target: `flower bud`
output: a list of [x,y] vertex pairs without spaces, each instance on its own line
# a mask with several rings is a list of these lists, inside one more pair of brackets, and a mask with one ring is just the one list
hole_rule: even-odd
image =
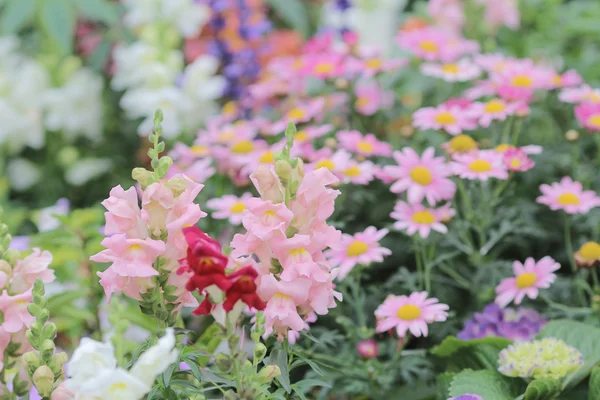
[[261,362],[264,358],[266,354],[267,350],[266,346],[262,343],[257,343],[254,349],[254,363],[256,364]]
[[35,352],[34,351],[31,351],[24,353],[22,357],[22,360],[26,369],[30,375],[34,375],[33,374],[37,369],[40,366],[41,362],[39,355]]
[[12,268],[11,266],[6,260],[0,259],[0,272],[2,272],[9,276],[12,274]]
[[566,132],[565,135],[566,140],[573,142],[578,140],[580,136],[580,133],[576,130],[571,129]]
[[45,365],[41,365],[35,372],[32,379],[34,384],[38,390],[39,394],[43,397],[49,396],[52,390],[54,382],[54,375],[50,368]]
[[324,145],[327,147],[334,149],[337,147],[337,140],[334,138],[329,138],[325,139]]
[[49,339],[45,339],[40,347],[40,354],[43,360],[50,360],[53,354],[55,349],[55,345],[53,341]]
[[366,358],[376,358],[378,355],[378,346],[376,341],[372,339],[367,340],[363,340],[359,342],[357,346],[357,350],[361,357]]
[[17,262],[21,257],[21,252],[15,249],[10,249],[9,247],[4,254],[4,259],[11,265],[15,265]]
[[275,365],[268,365],[263,368],[262,368],[258,374],[258,378],[259,382],[264,383],[264,384],[269,383],[276,377],[281,375],[281,372],[279,366]]
[[76,147],[72,146],[68,146],[60,150],[57,156],[57,160],[58,164],[64,168],[68,168],[69,167],[76,162],[79,157],[79,153]]
[[63,370],[63,366],[68,360],[68,355],[64,352],[59,352],[61,353],[54,354],[51,359],[49,365],[49,366],[55,375],[59,375],[61,374]]
[[239,346],[240,341],[240,337],[236,335],[232,335],[229,339],[228,344],[230,349],[233,349]]
[[188,185],[188,181],[185,179],[181,177],[176,177],[171,179],[167,182],[165,186],[169,188],[175,197],[177,197],[187,189]]
[[55,338],[57,329],[55,324],[51,323],[45,326],[42,330],[42,335],[45,339],[49,339],[52,340]]
[[215,358],[215,362],[220,371],[226,373],[230,371],[232,367],[232,362],[231,358],[227,355],[223,353],[219,353]]
[[150,184],[153,183],[153,174],[149,171],[144,168],[134,168],[132,172],[132,178],[138,182],[139,182],[142,187],[143,188],[144,188]]
[[288,161],[282,160],[278,160],[275,164],[275,171],[277,175],[283,182],[287,182],[288,181],[290,177],[292,172],[292,168]]

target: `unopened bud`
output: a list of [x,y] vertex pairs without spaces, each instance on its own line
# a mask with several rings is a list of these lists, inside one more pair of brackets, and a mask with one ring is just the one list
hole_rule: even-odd
[[45,325],[42,331],[42,335],[45,339],[49,339],[52,340],[55,338],[57,330],[56,325],[52,323]]
[[53,354],[55,349],[55,345],[53,341],[49,339],[45,339],[40,347],[40,354],[43,360],[50,360]]
[[278,177],[283,181],[288,181],[292,173],[292,168],[288,161],[282,160],[278,160],[275,164],[275,171]]
[[572,130],[568,130],[565,134],[565,139],[569,141],[577,141],[580,137],[580,133],[576,130],[570,129]]
[[177,197],[187,189],[188,185],[188,181],[185,179],[181,177],[177,177],[170,179],[166,184],[166,186],[170,189],[174,196],[175,197]]
[[2,272],[8,276],[10,276],[12,273],[12,268],[11,266],[6,260],[0,259],[0,272]]
[[270,383],[274,378],[281,375],[281,372],[279,366],[275,365],[268,365],[263,368],[262,368],[258,374],[258,380],[262,383],[267,384],[265,383]]
[[39,355],[35,352],[34,351],[30,351],[23,354],[22,359],[23,362],[25,367],[31,376],[36,371],[39,366],[40,366],[41,362]]
[[256,364],[261,362],[264,358],[266,354],[267,350],[266,346],[262,343],[257,343],[254,349],[254,363]]
[[38,390],[39,394],[43,397],[49,396],[52,390],[54,382],[54,375],[50,368],[46,365],[42,365],[37,369],[33,375],[33,382]]
[[49,366],[55,375],[56,376],[61,374],[63,370],[63,366],[68,360],[68,356],[65,352],[61,352],[52,356],[51,360],[50,361]]
[[150,184],[154,182],[152,182],[153,175],[152,173],[144,168],[134,168],[132,172],[132,178],[138,182],[139,182],[142,187],[144,188]]
[[336,78],[335,85],[337,89],[339,89],[344,90],[348,88],[348,82],[347,80],[342,78],[338,78],[337,80]]
[[220,371],[226,373],[230,371],[232,367],[232,362],[231,358],[227,355],[223,353],[219,353],[215,358],[215,362]]

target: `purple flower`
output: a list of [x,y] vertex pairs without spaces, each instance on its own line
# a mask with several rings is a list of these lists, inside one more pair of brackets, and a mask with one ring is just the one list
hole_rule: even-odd
[[529,340],[536,336],[547,321],[538,313],[534,309],[520,308],[516,310],[510,308],[502,309],[497,305],[493,303],[486,306],[482,313],[475,313],[472,319],[466,321],[463,330],[456,336],[463,340],[475,339],[493,336],[504,337],[513,340]]
[[449,400],[482,400],[484,399],[480,396],[475,394],[463,394],[463,395],[456,397],[448,399]]

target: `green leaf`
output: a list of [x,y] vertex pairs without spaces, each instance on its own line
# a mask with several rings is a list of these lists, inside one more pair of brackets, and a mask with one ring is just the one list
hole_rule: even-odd
[[451,383],[449,393],[450,397],[457,397],[466,394],[476,394],[487,400],[513,400],[522,393],[524,386],[522,380],[508,378],[503,376],[497,372],[485,370],[481,371],[476,371],[466,370],[456,375]]
[[443,340],[441,344],[432,348],[430,352],[439,357],[449,357],[453,355],[457,352],[462,349],[468,348],[483,344],[488,345],[501,350],[509,346],[512,342],[511,340],[501,337],[489,337],[480,339],[466,340],[461,340],[454,336],[449,336]]
[[600,400],[600,367],[597,366],[592,369],[590,377],[589,386],[588,396],[588,400]]
[[579,322],[570,320],[556,320],[548,323],[540,332],[539,337],[553,337],[562,340],[569,345],[575,347],[583,354],[584,360],[584,365],[578,370],[566,377],[563,382],[563,389],[573,387],[583,380],[590,372],[595,365],[600,362],[600,342],[598,339],[600,336],[600,328]]
[[0,33],[3,35],[9,35],[17,32],[31,20],[35,13],[36,0],[9,0],[1,13],[0,20]]
[[76,18],[76,14],[72,3],[68,0],[43,0],[40,7],[40,15],[43,26],[51,40],[56,44],[58,50],[63,54],[68,54],[72,51],[74,33]]
[[299,31],[305,38],[308,38],[310,34],[310,25],[309,18],[306,7],[301,0],[267,0],[267,2],[274,11],[278,15],[295,30]]
[[447,400],[449,396],[449,389],[452,381],[457,374],[449,373],[442,373],[437,376],[436,383],[436,400]]
[[289,374],[288,362],[288,358],[287,353],[285,349],[276,349],[271,351],[267,363],[270,365],[277,365],[280,369],[281,374],[279,376],[275,377],[286,391],[287,393],[291,393],[291,388]]
[[439,346],[434,347],[430,352],[434,355],[445,359],[447,372],[458,372],[464,369],[473,369],[477,370],[482,369],[496,370],[497,366],[498,352],[513,342],[507,339],[498,337],[490,337],[481,339],[467,340],[461,340],[455,337],[451,336],[445,339]]
[[526,391],[524,395],[524,400],[550,400],[556,398],[556,396],[560,394],[561,390],[561,382],[553,379],[539,379],[531,382],[527,387]]
[[86,18],[95,21],[101,22],[109,26],[115,24],[119,19],[119,14],[116,5],[105,0],[77,0],[78,11]]

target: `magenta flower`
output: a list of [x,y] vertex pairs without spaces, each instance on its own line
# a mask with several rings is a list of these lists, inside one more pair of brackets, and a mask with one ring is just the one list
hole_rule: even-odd
[[447,204],[439,208],[428,208],[419,203],[411,204],[399,201],[394,208],[394,211],[389,215],[397,221],[393,225],[395,229],[402,230],[406,230],[406,233],[411,236],[417,233],[423,238],[427,238],[432,230],[442,233],[447,233],[447,227],[442,223],[450,219],[454,214],[454,210]]
[[399,296],[389,295],[384,302],[376,309],[375,314],[377,318],[376,332],[385,332],[395,327],[398,336],[403,338],[409,330],[415,337],[428,336],[428,324],[445,321],[448,315],[447,310],[450,308],[445,304],[440,304],[437,298],[428,298],[428,293],[424,291],[422,292],[414,292],[408,296],[403,295]]
[[206,203],[208,208],[215,210],[211,215],[214,219],[228,219],[232,225],[240,225],[242,220],[243,213],[246,209],[246,201],[252,197],[252,193],[245,193],[240,197],[233,195],[225,195],[219,198],[210,199]]
[[407,147],[400,151],[393,152],[393,156],[398,165],[396,166],[385,166],[384,170],[388,175],[397,181],[389,189],[395,193],[402,193],[407,191],[407,198],[410,203],[420,203],[425,197],[429,204],[433,205],[440,201],[451,199],[454,195],[456,188],[455,184],[451,180],[447,178],[451,172],[443,157],[435,157],[435,151],[433,147],[426,149],[421,157],[411,148]]
[[515,171],[522,172],[527,171],[533,168],[535,164],[533,160],[531,160],[523,150],[516,148],[512,148],[505,151],[503,155],[503,161],[506,168],[510,171]]
[[361,340],[357,345],[357,351],[361,357],[366,358],[376,358],[378,355],[378,346],[376,341],[372,339],[368,339],[366,340]]
[[353,268],[357,265],[368,265],[374,262],[382,262],[384,257],[391,254],[391,250],[380,246],[379,242],[389,231],[386,229],[378,230],[374,227],[370,225],[364,232],[360,232],[353,235],[343,234],[340,247],[337,249],[328,251],[325,256],[329,259],[331,266],[339,266],[338,278],[341,282]]
[[476,123],[465,110],[455,106],[449,107],[445,105],[440,105],[436,107],[427,107],[417,110],[413,115],[413,126],[423,130],[431,129],[434,130],[444,130],[452,135],[457,135],[466,130],[472,130],[478,127]]
[[354,105],[356,110],[361,114],[366,115],[373,115],[380,109],[390,107],[393,103],[393,94],[382,89],[376,81],[369,80],[367,81],[361,81],[356,84],[355,93],[357,99]]
[[379,141],[374,134],[370,133],[363,136],[359,131],[353,130],[351,131],[339,131],[336,135],[341,148],[366,157],[379,156],[384,156],[389,157],[392,153],[392,148],[390,144],[385,142]]
[[503,155],[493,150],[479,150],[474,152],[454,155],[454,162],[451,163],[452,171],[462,179],[487,181],[489,178],[508,179],[508,173],[503,162]]
[[594,191],[588,190],[583,190],[582,184],[573,180],[569,177],[563,177],[560,182],[556,182],[549,185],[543,183],[540,187],[542,194],[536,200],[537,202],[548,206],[553,210],[557,210],[561,209],[570,214],[585,214],[594,208],[600,205],[600,199]]
[[550,257],[546,256],[537,262],[531,257],[526,259],[524,264],[518,261],[513,262],[513,269],[515,277],[503,279],[496,289],[497,296],[495,301],[500,307],[504,307],[514,300],[515,305],[520,304],[525,296],[531,299],[537,298],[540,289],[549,288],[556,278],[556,276],[553,272],[560,269],[560,264]]
[[575,115],[580,124],[590,131],[600,131],[600,102],[598,103],[587,102],[580,104],[575,107]]

